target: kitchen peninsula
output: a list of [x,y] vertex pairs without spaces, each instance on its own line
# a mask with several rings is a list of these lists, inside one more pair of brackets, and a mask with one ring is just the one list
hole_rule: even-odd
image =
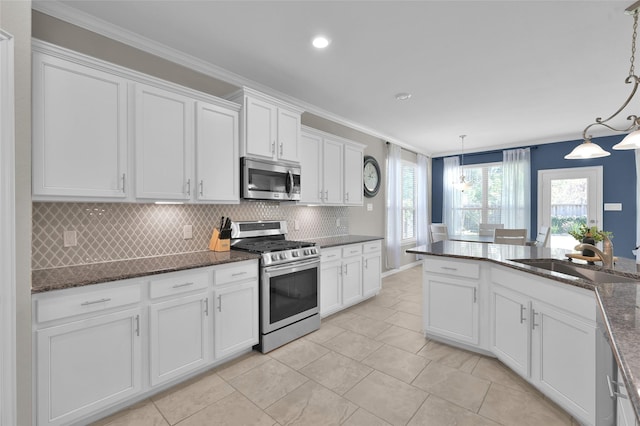
[[[423,325],[426,336],[474,351],[495,356],[584,424],[614,424],[611,396],[617,400],[618,424],[635,424],[635,417],[640,419],[640,315],[637,311],[640,279],[635,262],[629,259],[618,259],[613,270],[604,270],[597,266],[578,265],[590,270],[610,273],[610,278],[596,282],[528,265],[538,260],[552,260],[566,264],[565,250],[520,246],[451,241],[443,241],[410,249],[406,252],[424,256],[423,271]],[[618,367],[618,383],[610,367],[612,352]],[[630,423],[620,422],[620,416],[627,413]],[[615,396],[628,392],[628,399]]]

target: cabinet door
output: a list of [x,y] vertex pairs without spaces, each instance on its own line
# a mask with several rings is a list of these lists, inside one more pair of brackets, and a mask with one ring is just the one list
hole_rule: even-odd
[[127,147],[127,84],[125,80],[104,72],[34,52],[33,61],[33,197],[41,196],[94,197],[121,199],[126,197]]
[[251,97],[246,97],[245,102],[245,133],[246,155],[257,156],[267,159],[274,159],[276,153],[277,131],[277,118],[278,108],[271,104]]
[[596,368],[595,327],[560,309],[535,300],[532,304],[532,377],[536,385],[551,399],[560,405],[566,407],[578,420],[587,424],[595,424],[595,381],[594,372]]
[[278,111],[278,150],[277,155],[279,159],[294,162],[299,162],[299,145],[301,129],[301,117],[299,113],[289,111],[285,109],[279,108]]
[[342,265],[340,261],[322,262],[321,265],[321,276],[320,299],[320,312],[321,316],[326,316],[339,310],[342,306],[342,288],[341,284],[342,276]]
[[342,264],[343,271],[342,278],[342,302],[344,306],[347,306],[361,301],[362,297],[362,258],[358,256],[356,257],[344,258]]
[[258,343],[258,281],[251,281],[240,284],[236,284],[214,289],[215,308],[214,323],[215,330],[214,337],[215,358],[220,359],[240,350],[249,348]]
[[133,309],[39,330],[36,332],[37,350],[36,366],[37,394],[37,424],[49,424],[54,425],[65,424],[115,403],[132,397],[141,390],[141,362],[140,309]]
[[197,200],[202,201],[231,202],[239,202],[239,186],[238,123],[238,112],[198,101],[197,106],[196,135],[196,152]]
[[150,305],[150,369],[151,385],[154,386],[180,376],[190,371],[205,365],[210,359],[209,349],[211,341],[211,332],[209,318],[209,299],[206,293],[197,294]]
[[344,150],[344,203],[347,205],[363,205],[363,150],[349,145],[345,145]]
[[616,426],[636,426],[637,424],[634,409],[628,397],[628,392],[624,383],[623,379],[618,371],[616,380],[617,384],[616,386],[618,394],[616,397]]
[[193,157],[193,116],[194,102],[189,98],[150,86],[136,85],[135,141],[136,163],[136,198],[164,200],[188,200],[195,189],[195,184],[191,182]]
[[333,204],[343,204],[343,175],[343,143],[329,139],[324,139],[323,146],[323,177],[324,203]]
[[494,284],[491,294],[491,345],[492,351],[498,358],[512,369],[524,377],[530,377],[530,305],[529,300],[526,296]]
[[479,312],[477,298],[478,282],[437,276],[425,271],[426,276],[425,281],[426,285],[424,310],[425,329],[429,332],[445,337],[451,338],[464,343],[478,344]]
[[300,203],[305,203],[320,204],[322,201],[322,151],[322,137],[304,132],[301,136],[300,147],[301,185]]
[[363,297],[369,297],[378,293],[381,288],[381,256],[379,252],[377,253],[363,256],[363,275],[362,279],[363,283]]

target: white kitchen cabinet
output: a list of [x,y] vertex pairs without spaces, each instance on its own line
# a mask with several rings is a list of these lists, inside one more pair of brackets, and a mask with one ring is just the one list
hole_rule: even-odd
[[347,144],[345,144],[344,149],[344,205],[363,205],[363,195],[364,191],[363,186],[363,150],[359,147]]
[[375,242],[363,243],[363,275],[362,279],[363,283],[363,297],[367,298],[378,294],[381,288],[381,241],[373,241]]
[[243,105],[241,120],[241,156],[299,163],[299,149],[301,126],[301,109],[272,97],[249,88],[245,87],[239,91],[230,95],[229,99]]
[[424,285],[424,325],[427,333],[464,343],[474,345],[479,344],[479,329],[480,323],[479,312],[479,282],[480,274],[479,265],[457,261],[426,258],[423,263]]
[[530,357],[531,353],[530,346],[531,337],[530,314],[530,299],[525,295],[498,285],[493,284],[491,294],[491,350],[498,358],[513,370],[524,377],[530,377]]
[[128,135],[127,80],[95,68],[68,61],[36,51],[33,52],[33,138],[32,191],[34,200],[55,200],[76,199],[85,197],[106,201],[117,201],[126,198],[129,190],[128,174]]
[[304,130],[301,135],[300,146],[300,164],[301,168],[300,199],[300,204],[321,204],[323,201],[323,170],[322,166],[323,162],[323,138],[319,135]]
[[345,245],[342,249],[342,305],[349,306],[362,300],[362,244]]
[[186,201],[190,199],[196,186],[192,179],[194,125],[193,117],[194,101],[188,97],[148,85],[137,84],[135,91],[135,142],[136,164],[136,198],[142,199]]
[[342,309],[342,276],[343,270],[340,249],[329,251],[328,260],[323,251],[321,263],[321,270],[320,313],[323,317],[329,315]]
[[197,102],[196,119],[196,148],[195,152],[196,170],[196,197],[197,201],[225,203],[238,203],[240,199],[239,178],[239,154],[238,150],[239,138],[238,112],[221,106],[203,102]]
[[215,331],[215,339],[214,346],[216,359],[220,359],[240,350],[257,344],[259,340],[258,329],[258,284],[255,280],[242,283],[218,287],[214,289],[215,311],[214,315]]
[[344,154],[343,149],[344,145],[342,142],[328,138],[324,138],[323,145],[322,167],[323,187],[323,203],[331,205],[339,205],[343,204],[343,190],[344,180],[343,182]]
[[618,369],[616,377],[616,382],[614,383],[612,378],[608,378],[609,382],[609,389],[616,401],[616,426],[637,426],[638,424],[632,404],[628,396],[628,391],[623,381],[623,379]]

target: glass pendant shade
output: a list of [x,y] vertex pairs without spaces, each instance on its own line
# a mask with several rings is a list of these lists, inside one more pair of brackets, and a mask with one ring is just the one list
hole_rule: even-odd
[[594,143],[589,140],[585,140],[585,141],[572,150],[569,154],[565,155],[564,159],[589,159],[596,158],[605,157],[610,155],[610,153],[604,150],[598,145]]
[[619,150],[634,150],[640,148],[640,130],[635,130],[627,135],[622,141],[612,147],[612,149]]
[[465,175],[461,175],[460,180],[460,181],[454,184],[455,188],[462,191],[470,189],[472,186],[471,182],[466,181]]

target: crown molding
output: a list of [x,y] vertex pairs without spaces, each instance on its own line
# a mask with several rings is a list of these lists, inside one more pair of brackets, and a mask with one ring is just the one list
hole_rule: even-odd
[[280,92],[262,84],[244,77],[208,62],[187,54],[103,20],[66,5],[56,0],[34,0],[32,4],[32,9],[140,50],[186,67],[211,77],[239,87],[247,86],[297,106],[310,113],[361,132],[427,155],[431,154],[381,132],[328,111],[289,95]]

